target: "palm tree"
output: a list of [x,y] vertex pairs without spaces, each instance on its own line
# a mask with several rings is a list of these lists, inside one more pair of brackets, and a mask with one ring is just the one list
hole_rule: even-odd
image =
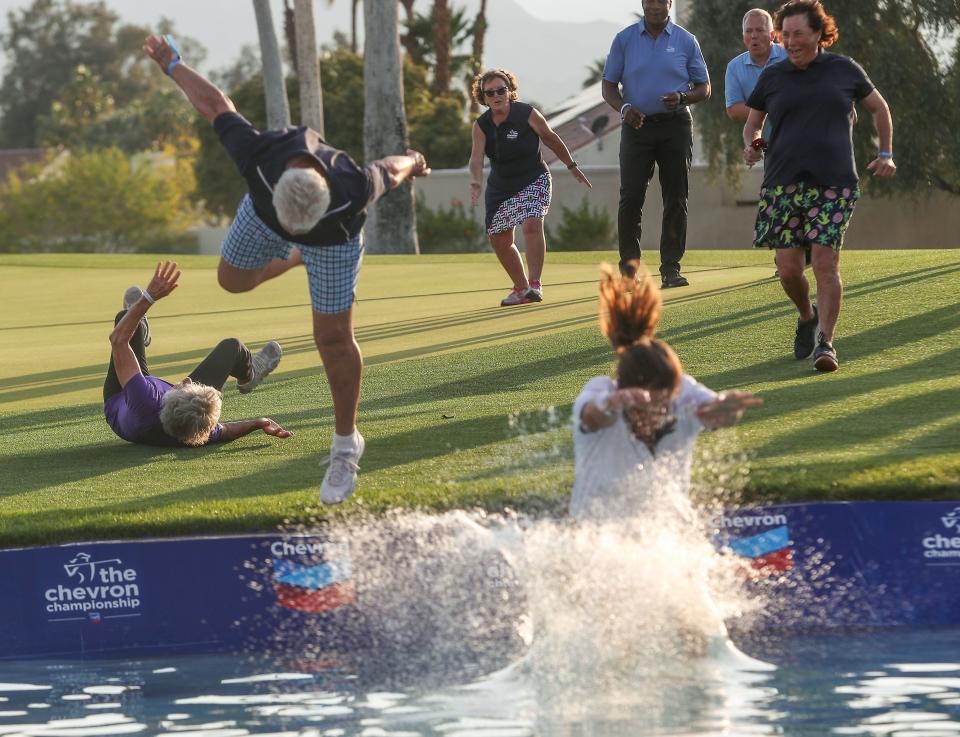
[[582,87],[585,89],[601,81],[603,77],[603,73],[606,62],[606,57],[596,59],[589,65],[586,68],[588,72],[588,76],[584,81]]
[[280,128],[290,125],[290,110],[284,80],[282,60],[272,17],[269,0],[253,0],[260,44],[268,128]]
[[[367,161],[404,153],[408,139],[407,124],[404,107],[397,4],[392,2],[364,1],[364,25],[365,37],[364,60],[364,154]],[[372,253],[418,253],[412,182],[408,181],[378,201],[372,209],[365,231],[366,248]]]
[[415,16],[413,8],[414,0],[399,0],[399,3],[404,7],[405,13],[405,24],[407,31],[404,35],[402,41],[404,47],[411,58],[415,59],[418,46],[417,41],[412,31],[412,23],[414,22]]
[[301,108],[301,124],[310,127],[322,136],[324,135],[322,93],[313,8],[313,0],[294,0],[294,8],[296,47],[296,60],[299,83]]
[[[481,0],[478,12],[472,28],[473,38],[471,61],[471,76],[474,78],[483,71],[483,65],[482,67],[485,36],[487,29],[486,10],[487,0]],[[470,111],[471,115],[476,115],[479,111],[479,104],[470,94]],[[468,89],[472,82],[472,78],[468,83]]]
[[431,19],[435,53],[435,61],[433,85],[433,92],[437,97],[449,95],[451,69],[450,60],[451,46],[450,9],[446,0],[434,0],[431,15]]

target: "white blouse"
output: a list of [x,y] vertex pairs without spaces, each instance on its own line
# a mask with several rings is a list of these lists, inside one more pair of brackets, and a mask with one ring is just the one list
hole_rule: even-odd
[[695,413],[698,407],[716,397],[716,393],[684,374],[679,392],[671,410],[677,422],[672,430],[659,439],[652,452],[645,443],[637,439],[621,412],[612,425],[592,432],[584,432],[580,420],[583,409],[590,401],[599,405],[618,388],[610,377],[595,377],[587,383],[573,405],[573,425],[575,464],[575,478],[569,509],[571,515],[578,519],[607,519],[638,515],[650,503],[673,496],[666,491],[682,491],[685,497],[689,490],[693,449],[697,437],[704,427]]

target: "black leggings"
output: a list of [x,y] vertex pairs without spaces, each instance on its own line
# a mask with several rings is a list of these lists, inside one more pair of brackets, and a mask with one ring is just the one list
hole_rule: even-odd
[[[252,366],[252,355],[248,348],[236,338],[229,338],[221,341],[209,354],[189,375],[191,381],[221,389],[229,376],[240,380],[246,380],[250,377]],[[130,341],[130,346],[133,350],[143,375],[150,376],[144,344],[145,328],[141,321]],[[122,391],[112,356],[104,384],[103,397],[105,401]],[[116,315],[115,326],[122,318],[126,311],[121,311]]]

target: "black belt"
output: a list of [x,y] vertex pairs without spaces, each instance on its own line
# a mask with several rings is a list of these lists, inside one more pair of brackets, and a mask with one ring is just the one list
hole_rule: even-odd
[[644,123],[655,123],[672,121],[677,119],[681,119],[689,121],[691,117],[687,109],[679,110],[662,113],[644,115]]

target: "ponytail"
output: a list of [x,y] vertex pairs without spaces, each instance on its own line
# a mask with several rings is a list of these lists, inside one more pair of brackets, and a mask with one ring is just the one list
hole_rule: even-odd
[[607,263],[600,266],[603,274],[600,284],[600,328],[618,353],[617,382],[619,388],[642,387],[653,389],[668,389],[673,396],[679,391],[683,370],[680,360],[668,344],[654,337],[662,306],[660,291],[647,270],[640,262],[631,262],[631,267],[636,269],[636,276],[615,276],[611,267]]
[[600,284],[600,323],[601,331],[619,353],[642,339],[652,339],[660,316],[662,303],[660,293],[645,266],[638,261],[631,262],[631,270],[635,269],[636,277],[616,276],[609,264],[601,264],[602,278]]

